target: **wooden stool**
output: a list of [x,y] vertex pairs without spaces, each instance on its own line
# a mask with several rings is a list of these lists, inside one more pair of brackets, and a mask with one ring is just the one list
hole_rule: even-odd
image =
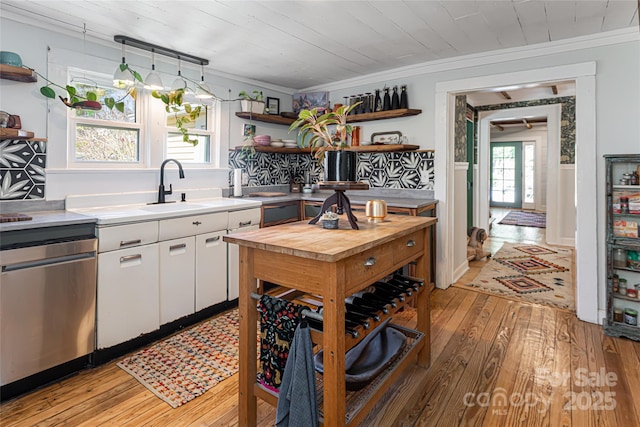
[[324,202],[318,215],[309,221],[309,224],[316,224],[323,214],[334,205],[336,205],[336,213],[340,215],[345,213],[350,224],[353,229],[359,229],[357,223],[357,219],[353,213],[350,206],[350,199],[343,193],[347,190],[365,190],[369,189],[369,184],[358,182],[322,181],[318,183],[320,189],[331,189],[335,191],[335,193],[327,198]]

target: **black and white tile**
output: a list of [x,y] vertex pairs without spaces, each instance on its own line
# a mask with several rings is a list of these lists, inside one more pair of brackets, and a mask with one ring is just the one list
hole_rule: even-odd
[[0,141],[0,200],[11,200],[44,199],[45,193],[46,142],[40,141],[18,140],[7,139]]
[[[435,177],[434,168],[434,151],[416,151],[410,152],[359,153],[357,179],[370,185],[370,187],[407,189],[433,189]],[[304,183],[304,172],[309,171],[314,182],[321,180],[323,170],[314,157],[309,154],[256,153],[249,155],[245,153],[235,151],[230,153],[229,162],[230,169],[238,168],[242,169],[248,174],[248,186],[280,185],[295,182]],[[232,177],[230,173],[229,182],[231,183]]]

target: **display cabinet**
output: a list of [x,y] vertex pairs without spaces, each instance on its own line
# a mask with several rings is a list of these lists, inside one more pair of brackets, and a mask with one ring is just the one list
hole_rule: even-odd
[[638,312],[640,312],[640,194],[640,154],[631,155],[605,155],[606,167],[607,205],[607,317],[604,330],[608,335],[621,336],[640,341],[640,327],[638,323]]

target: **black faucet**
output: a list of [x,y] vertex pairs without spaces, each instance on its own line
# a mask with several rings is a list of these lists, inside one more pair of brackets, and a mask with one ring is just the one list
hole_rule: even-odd
[[172,194],[172,186],[170,183],[170,189],[167,191],[165,191],[164,182],[164,169],[166,164],[171,161],[177,164],[179,171],[179,178],[182,179],[184,178],[184,173],[183,168],[179,161],[172,159],[167,159],[161,164],[160,171],[160,182],[158,194],[158,199],[157,203],[160,204],[165,203],[165,195],[169,195]]

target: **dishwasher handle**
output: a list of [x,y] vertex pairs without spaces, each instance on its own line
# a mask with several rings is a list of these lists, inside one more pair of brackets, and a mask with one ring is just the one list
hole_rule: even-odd
[[2,272],[8,272],[41,267],[86,259],[95,258],[95,252],[89,252],[87,253],[75,254],[38,260],[24,262],[7,265],[2,265]]

